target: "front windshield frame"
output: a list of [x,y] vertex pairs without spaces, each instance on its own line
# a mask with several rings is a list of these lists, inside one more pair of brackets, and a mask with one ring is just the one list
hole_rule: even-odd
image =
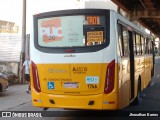
[[[34,15],[34,42],[35,48],[43,52],[50,53],[62,53],[67,52],[68,49],[73,49],[75,53],[86,52],[94,52],[102,49],[108,46],[110,41],[110,24],[109,26],[110,20],[110,15],[109,10],[105,10],[101,9],[100,10],[94,9],[77,9],[79,10],[75,9],[77,10],[68,10],[56,11]],[[94,15],[92,16],[104,16],[105,22],[105,26],[106,26],[104,31],[105,42],[101,44],[88,45],[85,43],[87,45],[79,46],[64,46],[60,47],[48,46],[44,46],[38,42],[38,36],[39,32],[38,29],[39,23],[37,22],[41,19],[49,19],[53,17],[55,18],[61,16],[59,17],[72,16],[88,16]],[[88,24],[87,28],[89,26]],[[93,29],[93,24],[92,27]],[[97,28],[96,26],[95,28]]]

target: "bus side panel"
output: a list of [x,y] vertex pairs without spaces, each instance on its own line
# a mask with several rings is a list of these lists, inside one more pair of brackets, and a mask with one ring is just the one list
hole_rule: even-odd
[[127,57],[123,58],[125,57],[121,58],[121,60],[119,64],[119,80],[118,78],[119,82],[119,108],[123,108],[129,105],[130,104],[130,100],[131,94],[130,95],[131,91],[130,74],[129,59]]
[[151,55],[146,55],[145,62],[145,66],[146,72],[145,70],[146,78],[146,84],[148,85],[151,80],[151,71],[153,67],[153,59]]
[[141,90],[145,89],[148,85],[151,80],[151,71],[153,66],[152,61],[153,60],[152,57],[147,55],[144,59],[144,60],[143,62],[141,58],[141,63],[140,61],[139,66],[143,66],[143,70],[142,68],[139,75],[141,76]]
[[[138,90],[138,80],[140,75],[141,75],[141,70],[140,70],[140,60],[142,59],[141,56],[135,56],[135,79],[134,82],[136,83],[134,84],[134,99],[137,96],[137,90]],[[142,83],[142,82],[141,82]],[[142,84],[141,85],[142,85]]]
[[125,83],[121,84],[120,83],[119,92],[119,100],[118,98],[119,103],[120,104],[118,104],[120,109],[125,107],[129,105],[130,103],[130,82],[128,79]]
[[141,78],[141,89],[142,91],[145,87],[146,89],[147,84],[145,70],[146,72],[145,65],[145,60],[144,55],[140,57],[139,58],[139,64],[138,62],[139,68],[138,66],[139,72],[140,72],[138,76],[142,77]]

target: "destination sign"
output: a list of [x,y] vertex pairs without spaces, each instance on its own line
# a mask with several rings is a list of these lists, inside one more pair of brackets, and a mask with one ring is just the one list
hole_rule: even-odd
[[86,17],[88,25],[99,25],[100,24],[99,20],[99,16],[88,16]]

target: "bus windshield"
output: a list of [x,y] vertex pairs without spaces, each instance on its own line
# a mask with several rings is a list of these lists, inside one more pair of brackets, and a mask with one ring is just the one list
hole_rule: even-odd
[[42,47],[77,47],[92,46],[104,44],[106,41],[106,34],[105,36],[106,30],[106,23],[105,16],[101,15],[72,15],[70,16],[60,16],[56,17],[42,18],[38,19],[38,45]]

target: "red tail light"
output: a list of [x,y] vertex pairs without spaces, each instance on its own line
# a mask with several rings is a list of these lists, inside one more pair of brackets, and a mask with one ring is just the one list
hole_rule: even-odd
[[114,88],[114,84],[115,72],[115,60],[112,60],[108,65],[107,67],[106,76],[105,86],[104,93],[107,94],[111,92]]
[[33,61],[32,62],[32,67],[33,81],[33,85],[35,89],[37,92],[41,92],[40,84],[39,79],[37,67]]

